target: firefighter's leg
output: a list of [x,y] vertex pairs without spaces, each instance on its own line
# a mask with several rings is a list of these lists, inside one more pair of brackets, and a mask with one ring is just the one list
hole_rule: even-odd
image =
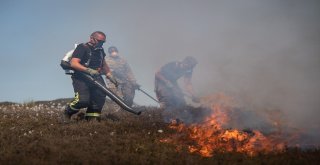
[[172,90],[173,89],[167,88],[162,88],[162,89],[157,91],[156,93],[159,101],[160,103],[160,107],[163,109],[170,110],[176,107],[177,107],[177,103],[178,99],[175,96]]
[[164,110],[162,114],[162,115],[164,118],[165,122],[170,122],[174,120],[178,121],[179,119],[179,109],[183,109],[182,105],[183,106],[185,102],[181,91],[178,90],[180,89],[176,84],[173,88],[169,88],[164,84],[160,82],[161,83],[156,83],[157,85],[156,90],[156,94],[158,99],[160,103],[161,108],[165,109]]
[[169,90],[167,90],[161,89],[163,90],[158,90],[156,93],[160,103],[160,108],[163,110],[162,113],[161,113],[164,120],[164,122],[169,123],[176,119],[175,110],[175,99],[172,94]]
[[133,101],[135,93],[135,90],[131,84],[126,84],[124,85],[123,85],[121,89],[123,94],[123,98],[125,102],[128,106],[132,106],[133,105]]
[[78,112],[81,108],[85,108],[88,107],[89,103],[90,94],[88,84],[84,81],[78,78],[74,78],[73,76],[72,80],[73,82],[73,86],[75,94],[73,101],[68,104],[65,110],[65,115],[69,118],[74,114]]
[[158,100],[159,100],[161,110],[162,109],[166,109],[171,106],[172,106],[172,98],[173,94],[171,90],[169,90],[171,89],[167,87],[161,82],[157,82],[156,80],[155,87],[155,92]]
[[117,87],[111,82],[107,80],[106,84],[108,88],[109,89],[115,94],[120,97],[122,96],[119,95],[119,91]]
[[[123,98],[123,96],[120,89],[118,88],[120,88],[118,85],[118,87],[113,83],[108,80],[106,82],[108,88],[115,94],[121,98]],[[121,110],[121,108],[117,103],[113,102],[109,105],[108,106],[110,109],[111,110],[115,112],[119,112],[117,111]]]
[[163,104],[162,107],[164,104],[164,110],[162,114],[163,117],[165,122],[169,123],[175,121],[177,122],[181,120],[181,112],[184,108],[183,105],[184,99],[183,101],[180,97],[176,97],[172,92],[166,91],[166,93],[162,92],[163,95],[162,96],[160,100],[161,104]]
[[[106,94],[100,89],[94,86],[93,86],[91,87],[90,88],[90,102],[88,108],[86,112],[85,119],[89,121],[91,120],[95,120],[100,121],[101,117],[101,112],[105,102],[106,98]],[[106,86],[102,78],[102,77],[97,78],[97,79],[99,83],[104,85],[105,86]]]

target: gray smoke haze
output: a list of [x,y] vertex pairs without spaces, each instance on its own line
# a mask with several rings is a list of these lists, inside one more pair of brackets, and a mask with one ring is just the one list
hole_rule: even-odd
[[[230,1],[193,0],[181,1],[128,1],[125,6],[120,3],[113,6],[110,12],[112,16],[112,28],[116,29],[122,36],[115,36],[111,33],[109,39],[111,43],[119,47],[120,51],[130,63],[138,80],[150,91],[153,89],[154,72],[165,63],[175,60],[180,60],[187,56],[194,56],[198,59],[199,63],[194,72],[194,87],[199,96],[203,96],[223,92],[239,101],[243,106],[253,110],[266,109],[278,109],[284,112],[289,120],[294,126],[306,129],[310,128],[319,130],[320,122],[318,118],[320,114],[319,108],[320,104],[320,24],[319,20],[320,12],[320,2],[311,0],[307,1],[289,0],[275,1],[277,0],[265,1],[256,0]],[[87,16],[103,15],[106,3]],[[129,11],[129,15],[117,14]],[[142,103],[149,98],[141,97]]]
[[[194,56],[199,60],[199,64],[195,70],[193,84],[199,96],[223,92],[239,101],[245,107],[256,110],[263,109],[279,109],[285,113],[294,126],[301,128],[315,128],[319,130],[320,79],[320,25],[319,21],[320,11],[320,3],[316,1],[249,1],[179,1],[143,3],[133,3],[128,6],[128,10],[133,11],[128,18],[133,22],[121,22],[124,18],[115,16],[114,19],[119,21],[119,28],[127,32],[124,36],[129,35],[132,40],[126,45],[121,48],[124,54],[132,54],[128,59],[140,81],[149,84],[154,80],[144,75],[152,76],[157,68],[169,61],[181,59],[188,55]],[[129,30],[123,29],[132,29],[134,33]]]

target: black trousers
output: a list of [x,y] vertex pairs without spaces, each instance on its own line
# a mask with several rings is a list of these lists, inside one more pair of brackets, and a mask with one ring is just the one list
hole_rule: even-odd
[[[82,108],[87,108],[86,115],[86,116],[99,117],[102,109],[104,105],[105,101],[106,94],[90,82],[84,78],[78,75],[73,75],[72,78],[73,86],[75,94],[75,98],[73,100],[69,105],[69,109],[71,110],[71,114],[73,110],[75,113],[81,109]],[[98,76],[96,79],[99,83],[104,85],[105,86],[106,86],[104,81],[102,77]]]
[[186,102],[185,102],[183,93],[178,84],[176,83],[178,82],[172,82],[173,86],[173,88],[171,88],[167,87],[165,83],[160,80],[159,81],[156,77],[155,82],[155,89],[156,95],[160,103],[161,108],[168,109],[173,109],[180,108],[186,106]]

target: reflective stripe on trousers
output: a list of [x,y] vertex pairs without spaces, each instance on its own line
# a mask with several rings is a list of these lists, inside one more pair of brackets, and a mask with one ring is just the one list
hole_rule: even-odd
[[100,117],[100,113],[86,113],[86,115],[84,116],[91,117]]
[[74,107],[77,103],[78,103],[80,99],[79,98],[79,94],[77,91],[75,94],[75,98],[74,99],[69,105],[70,109],[75,111],[79,111],[80,110]]

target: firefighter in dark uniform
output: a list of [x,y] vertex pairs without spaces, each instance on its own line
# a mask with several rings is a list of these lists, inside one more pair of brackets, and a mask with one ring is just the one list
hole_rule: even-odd
[[159,71],[156,72],[155,77],[155,89],[156,95],[160,103],[160,107],[164,109],[177,109],[186,106],[186,103],[184,99],[184,95],[185,95],[179,86],[177,80],[184,76],[185,89],[188,95],[192,97],[194,101],[198,101],[194,94],[192,85],[191,81],[193,70],[197,63],[196,59],[192,57],[188,56],[182,61],[177,61],[171,62],[161,67]]
[[100,121],[100,117],[101,111],[104,105],[105,101],[106,94],[82,77],[80,72],[85,73],[93,77],[101,84],[106,85],[100,73],[104,73],[108,78],[112,78],[110,70],[104,59],[106,55],[102,47],[106,39],[106,36],[103,32],[97,31],[91,34],[89,42],[78,45],[72,55],[70,63],[75,72],[72,76],[73,87],[75,93],[75,97],[72,102],[68,104],[65,111],[65,115],[69,118],[74,114],[78,112],[82,108],[87,108],[85,116],[85,120],[96,120]]

